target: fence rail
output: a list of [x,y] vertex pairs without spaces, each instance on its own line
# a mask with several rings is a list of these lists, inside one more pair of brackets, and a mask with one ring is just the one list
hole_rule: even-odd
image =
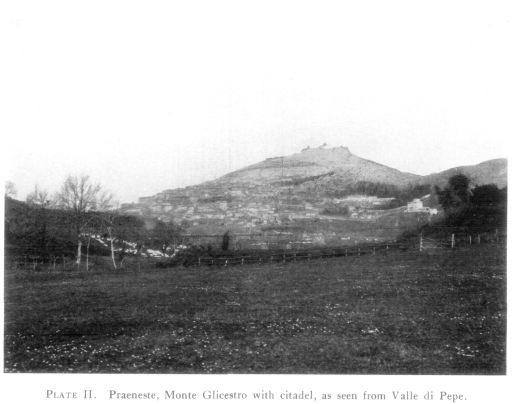
[[407,250],[417,250],[421,252],[429,249],[438,248],[455,248],[466,247],[487,242],[492,242],[497,243],[506,241],[506,233],[501,233],[498,230],[490,232],[472,234],[464,233],[452,233],[449,238],[445,239],[441,238],[427,238],[420,234],[417,243],[405,242],[394,242],[371,244],[364,244],[356,246],[301,250],[292,250],[288,252],[270,253],[264,253],[255,255],[223,256],[218,257],[206,256],[197,257],[195,261],[189,264],[200,266],[220,266],[243,265],[259,263],[282,263],[302,261],[309,261],[313,259],[318,259],[334,257],[342,257],[368,255],[373,255],[394,250],[404,251]]
[[[250,255],[243,254],[226,256],[198,256],[187,261],[188,266],[226,266],[271,263],[282,263],[306,261],[329,258],[382,254],[392,251],[410,251],[415,250],[420,252],[432,249],[446,248],[453,249],[487,243],[504,243],[507,236],[505,232],[501,232],[497,229],[492,232],[472,233],[451,233],[449,237],[440,238],[426,237],[420,234],[415,242],[411,240],[404,242],[388,242],[347,246],[317,248],[274,252],[263,250],[259,253]],[[29,269],[36,270],[44,265],[48,270],[67,269],[76,268],[75,260],[63,254],[57,254],[49,255],[45,258],[28,252],[27,254],[13,256],[10,260],[14,269]]]

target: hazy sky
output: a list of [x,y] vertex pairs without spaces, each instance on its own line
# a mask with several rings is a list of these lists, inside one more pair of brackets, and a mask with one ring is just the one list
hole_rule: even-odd
[[37,184],[54,192],[68,173],[88,173],[124,202],[167,189],[206,181],[265,158],[296,152],[305,147],[325,143],[348,146],[354,154],[406,171],[422,174],[508,155],[507,136],[511,135],[512,87],[512,26],[509,2],[471,1],[242,1],[17,1],[3,2],[0,17],[0,82],[2,143],[5,178],[16,182],[20,199]]

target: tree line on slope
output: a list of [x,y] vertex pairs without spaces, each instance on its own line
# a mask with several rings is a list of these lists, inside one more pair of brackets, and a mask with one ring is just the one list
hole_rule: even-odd
[[405,187],[399,187],[393,184],[368,181],[356,181],[358,182],[351,183],[340,189],[329,191],[329,195],[334,197],[341,198],[356,194],[371,196],[375,196],[381,198],[394,198],[393,203],[387,207],[390,208],[402,206],[413,199],[422,197],[432,192],[432,188],[430,184],[410,184]]

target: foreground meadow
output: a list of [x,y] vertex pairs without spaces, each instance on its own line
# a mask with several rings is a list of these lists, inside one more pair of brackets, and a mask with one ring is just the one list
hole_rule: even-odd
[[111,273],[106,270],[88,273],[5,271],[5,372],[199,373],[326,373],[349,374],[505,374],[506,286],[505,248],[495,244],[475,246],[471,249],[439,250],[428,252],[395,252],[385,255],[338,258],[296,263],[216,267],[157,269],[149,265],[138,272]]

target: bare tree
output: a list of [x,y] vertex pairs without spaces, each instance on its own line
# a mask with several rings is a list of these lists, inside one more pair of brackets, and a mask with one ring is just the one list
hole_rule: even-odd
[[35,225],[38,230],[33,233],[36,233],[39,247],[44,259],[47,259],[48,253],[48,232],[47,230],[48,226],[47,209],[51,204],[48,191],[45,189],[41,189],[36,183],[34,191],[28,194],[26,198],[26,203],[34,208],[35,218]]
[[12,181],[6,181],[5,184],[5,194],[7,197],[14,198],[16,197],[17,193],[15,185]]
[[115,239],[114,233],[115,223],[118,212],[113,210],[110,214],[102,218],[103,225],[108,235],[110,246],[111,258],[113,265],[114,270],[117,270],[117,266],[115,256],[115,249],[114,245]]
[[102,221],[100,215],[89,215],[89,216],[84,226],[83,231],[83,235],[85,236],[86,244],[86,271],[89,272],[89,259],[90,255],[89,253],[90,249],[91,241],[99,230],[102,228]]
[[35,185],[35,187],[34,191],[28,194],[26,198],[26,202],[31,205],[34,205],[44,207],[48,206],[51,202],[50,200],[48,191],[46,189],[42,189],[37,186],[39,185]]
[[112,197],[109,193],[103,191],[100,184],[96,184],[91,181],[89,176],[83,175],[79,176],[68,176],[56,196],[57,205],[71,213],[73,230],[77,241],[77,247],[76,262],[78,266],[81,261],[82,240],[84,232],[92,217],[89,212],[105,210],[109,208]]
[[[103,226],[108,236],[111,252],[111,259],[115,270],[123,268],[123,265],[128,249],[135,249],[138,256],[141,250],[144,236],[144,222],[138,218],[130,216],[122,215],[119,209],[113,209],[106,215],[102,215]],[[116,250],[119,257],[119,267],[116,262]]]

